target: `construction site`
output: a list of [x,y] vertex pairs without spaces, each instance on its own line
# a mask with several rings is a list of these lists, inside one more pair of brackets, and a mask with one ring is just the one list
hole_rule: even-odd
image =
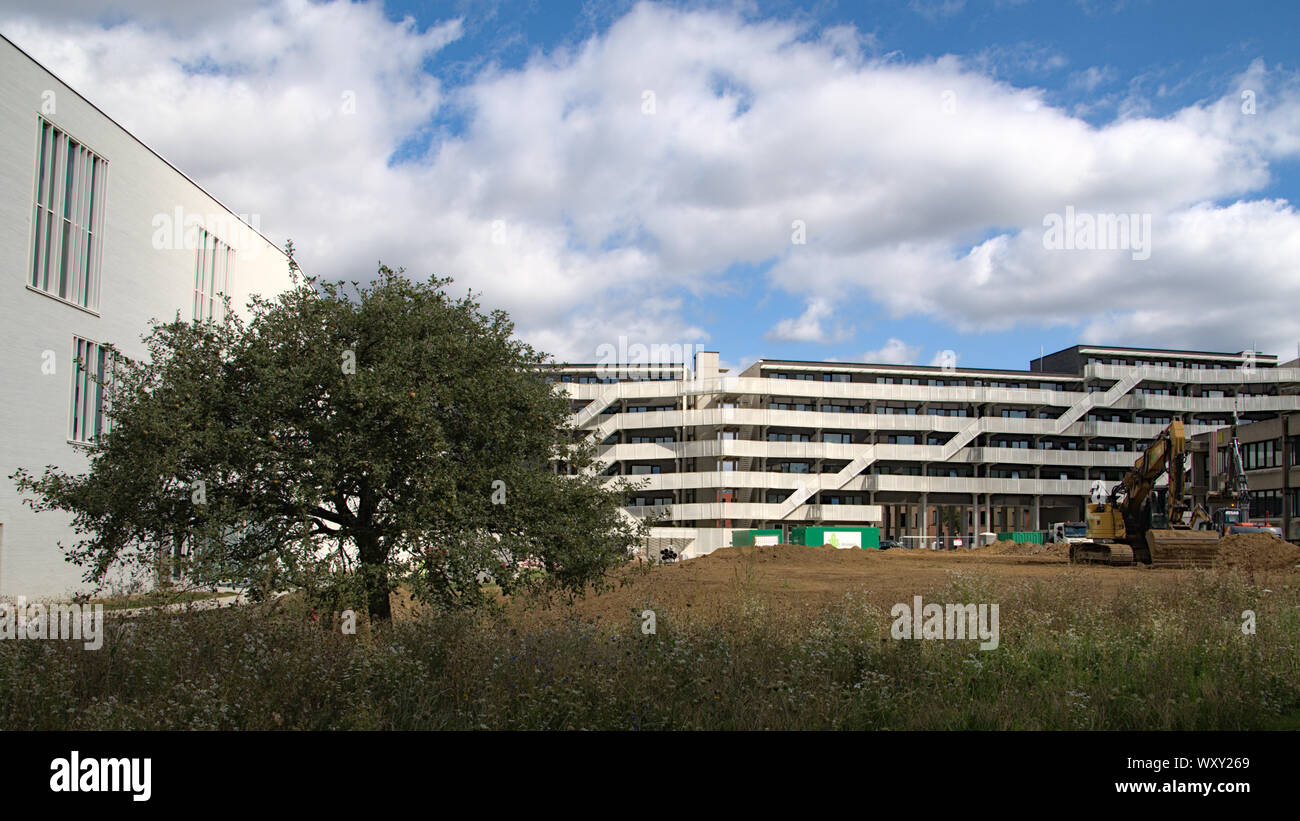
[[1251,476],[1254,519],[1293,540],[1300,539],[1300,446],[1300,363],[1253,351],[1217,352],[1079,345],[1034,359],[1024,371],[761,359],[737,374],[719,364],[718,353],[696,352],[692,362],[564,365],[552,377],[571,399],[574,424],[595,441],[606,476],[632,478],[640,487],[626,508],[630,516],[654,520],[654,535],[681,557],[699,556],[731,544],[735,530],[775,531],[787,543],[798,527],[874,527],[882,539],[914,547],[963,548],[988,542],[988,533],[1078,530],[1086,521],[1088,504],[1145,485],[1142,497],[1162,491],[1169,479],[1166,463],[1150,481],[1129,475],[1136,462],[1177,423],[1178,516],[1228,505],[1229,431],[1241,435],[1237,469]]
[[[1237,424],[1215,437],[1225,458],[1211,461],[1209,441],[1188,441],[1182,420],[1174,420],[1146,447],[1109,493],[1098,491],[1086,506],[1086,521],[1059,525],[1050,531],[988,532],[964,550],[939,545],[909,547],[898,541],[881,540],[877,527],[796,528],[792,543],[783,543],[780,529],[732,531],[733,546],[684,561],[660,540],[649,539],[641,561],[661,567],[617,597],[596,597],[589,606],[606,615],[618,611],[622,600],[644,595],[692,608],[697,602],[722,601],[721,588],[736,581],[737,567],[748,567],[754,584],[768,595],[808,605],[857,590],[868,590],[888,600],[939,587],[949,572],[975,569],[1004,581],[1059,578],[1063,565],[1070,566],[1072,582],[1110,594],[1129,585],[1168,584],[1180,570],[1240,571],[1250,575],[1289,575],[1300,571],[1300,546],[1282,539],[1282,529],[1252,517],[1252,495]],[[1196,487],[1188,479],[1198,469],[1208,481]]]
[[[882,608],[919,595],[935,595],[949,587],[954,574],[978,575],[991,583],[991,590],[1005,590],[1029,584],[1067,584],[1083,596],[1106,600],[1130,596],[1134,590],[1173,590],[1187,578],[1184,570],[1152,568],[1136,564],[1123,567],[1070,563],[1069,545],[1002,541],[962,551],[842,549],[779,544],[723,548],[703,557],[654,566],[627,575],[624,583],[602,593],[593,593],[569,606],[530,618],[564,620],[573,617],[610,626],[630,624],[634,615],[653,602],[666,613],[705,620],[727,613],[748,596],[792,612],[813,612],[852,595],[862,595]],[[1240,575],[1258,585],[1300,583],[1300,547],[1267,534],[1234,534],[1218,542],[1215,558],[1202,572]]]

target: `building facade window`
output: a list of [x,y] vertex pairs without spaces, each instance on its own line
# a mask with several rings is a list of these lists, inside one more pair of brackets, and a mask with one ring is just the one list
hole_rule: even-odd
[[1251,514],[1263,517],[1274,518],[1282,516],[1282,491],[1276,489],[1256,491],[1251,501]]
[[1245,470],[1251,470],[1281,467],[1281,453],[1280,440],[1267,440],[1259,442],[1247,443],[1240,446]]
[[233,249],[202,228],[197,228],[193,313],[195,321],[211,321],[219,323],[225,319],[225,304],[222,298],[229,294],[229,282],[233,258]]
[[33,288],[91,310],[97,310],[100,290],[99,273],[102,254],[102,230],[108,162],[42,118],[39,122],[35,182],[31,269],[28,282]]
[[74,336],[72,381],[70,399],[69,439],[74,442],[88,444],[95,442],[108,428],[106,382],[110,375],[110,353],[105,346]]
[[806,433],[785,433],[769,432],[766,440],[774,442],[810,442],[810,435]]

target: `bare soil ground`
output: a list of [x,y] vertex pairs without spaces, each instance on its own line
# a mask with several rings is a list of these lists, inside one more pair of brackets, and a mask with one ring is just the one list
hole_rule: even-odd
[[[626,624],[628,619],[645,608],[704,620],[723,612],[743,598],[756,598],[784,610],[816,610],[850,592],[862,594],[884,609],[917,595],[929,596],[947,589],[955,572],[982,576],[998,586],[1043,582],[1067,583],[1105,601],[1137,588],[1174,585],[1188,571],[1142,567],[1112,567],[1068,564],[1064,545],[1037,545],[1002,542],[975,550],[941,551],[895,549],[884,551],[786,545],[724,548],[706,556],[672,564],[624,571],[613,590],[587,596],[570,605],[532,612],[521,602],[508,603],[508,608],[528,621],[544,622],[572,617],[604,624]],[[1265,543],[1253,535],[1226,541],[1219,572],[1235,569],[1249,573],[1257,583],[1280,576],[1295,577],[1300,548],[1275,539]]]
[[1060,579],[1067,575],[1077,583],[1095,588],[1099,594],[1112,595],[1135,584],[1159,584],[1171,579],[1171,571],[1071,566],[1062,555],[999,555],[984,551],[864,550],[788,545],[724,548],[706,556],[667,565],[625,571],[613,590],[589,595],[571,605],[529,614],[530,621],[569,616],[605,623],[623,622],[644,608],[702,619],[724,611],[743,597],[756,597],[784,609],[818,609],[850,592],[866,594],[873,603],[886,607],[948,588],[953,572],[983,573],[1008,582]]

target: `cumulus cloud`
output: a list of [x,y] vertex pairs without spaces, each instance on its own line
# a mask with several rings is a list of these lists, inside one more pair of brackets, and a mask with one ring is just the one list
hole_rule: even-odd
[[815,298],[809,301],[804,312],[798,317],[781,320],[765,335],[767,339],[777,341],[811,342],[822,343],[841,341],[852,336],[852,329],[839,323],[833,328],[825,327],[835,311],[827,299]]
[[[770,338],[822,342],[839,338],[829,306],[875,302],[893,317],[923,316],[967,332],[1030,325],[1070,325],[1089,341],[1238,349],[1255,340],[1263,350],[1291,350],[1300,333],[1296,271],[1300,216],[1289,201],[1251,198],[1270,184],[1273,164],[1300,156],[1300,85],[1293,74],[1253,63],[1227,94],[1157,118],[1126,102],[1116,120],[1097,126],[1047,102],[1042,90],[1014,86],[972,59],[945,57],[912,62],[874,56],[874,41],[843,26],[819,32],[807,21],[751,20],[734,13],[637,5],[598,34],[568,48],[535,54],[517,70],[488,65],[453,83],[439,81],[439,53],[466,29],[458,18],[420,29],[413,21],[390,21],[375,4],[273,0],[191,26],[133,21],[94,26],[27,12],[0,12],[0,29],[239,212],[257,212],[268,236],[295,238],[305,270],[352,279],[374,269],[377,256],[415,276],[449,274],[513,314],[524,337],[565,358],[590,361],[597,346],[625,333],[649,342],[704,341],[707,329],[684,318],[684,300],[730,292],[727,271],[765,267],[765,286],[805,305],[804,314],[777,322]],[[1071,207],[1080,212],[1151,215],[1153,253],[1144,261],[1110,250],[1049,250],[1042,245],[1044,217]],[[1058,70],[1064,62],[1029,47],[1023,56]],[[1240,87],[1257,95],[1255,114],[1242,111]],[[791,242],[794,221],[806,224],[806,243]],[[881,348],[915,360],[911,345]]]
[[921,353],[922,347],[918,345],[909,345],[902,340],[891,336],[881,348],[867,351],[862,355],[862,361],[871,364],[884,364],[907,365],[916,364],[917,360]]

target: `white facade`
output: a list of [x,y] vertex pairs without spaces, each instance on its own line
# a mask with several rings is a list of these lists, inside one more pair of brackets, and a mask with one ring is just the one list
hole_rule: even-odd
[[88,463],[71,441],[95,435],[97,397],[84,391],[90,381],[74,364],[77,350],[95,355],[97,344],[110,343],[128,356],[143,356],[142,337],[152,320],[205,318],[221,311],[215,295],[225,292],[239,313],[254,292],[270,296],[290,287],[288,260],[281,250],[255,230],[258,218],[241,219],[7,40],[0,38],[0,347],[6,354],[0,358],[0,597],[55,597],[83,588],[80,569],[66,563],[58,544],[77,541],[67,516],[57,512],[35,514],[22,504],[9,476],[20,466],[38,474],[48,465],[79,473]]
[[719,372],[717,353],[696,353],[693,366],[662,367],[651,363],[565,365],[555,378],[573,399],[575,425],[591,432],[611,476],[628,476],[646,483],[627,511],[633,516],[660,515],[663,527],[656,534],[689,556],[728,544],[731,528],[790,528],[807,524],[881,525],[883,537],[915,539],[928,546],[937,536],[972,544],[982,531],[1042,530],[1055,521],[1078,521],[1097,481],[1112,487],[1174,416],[1182,418],[1190,436],[1230,425],[1235,411],[1246,421],[1267,419],[1300,408],[1300,367],[1278,367],[1276,357],[1247,352],[1225,353],[1078,346],[1037,360],[1026,371],[760,360],[738,375]]

